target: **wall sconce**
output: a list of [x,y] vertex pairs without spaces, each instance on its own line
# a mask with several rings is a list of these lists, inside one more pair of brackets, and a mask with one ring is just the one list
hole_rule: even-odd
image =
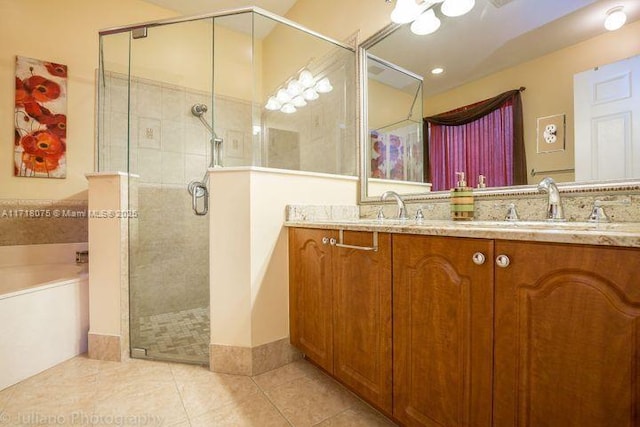
[[308,101],[312,101],[319,98],[319,94],[331,92],[333,89],[329,79],[325,77],[316,82],[316,79],[310,71],[303,69],[299,74],[297,79],[293,78],[289,79],[285,86],[279,88],[276,93],[268,98],[265,108],[271,111],[280,111],[287,114],[295,113],[297,109],[306,106]]
[[[435,14],[434,8],[436,4],[441,4],[440,10],[442,14],[451,17],[461,16],[472,10],[475,5],[475,0],[424,0],[419,4],[414,0],[396,0],[396,4],[391,14],[391,19],[394,23],[401,24],[405,24],[413,21],[411,26],[411,30],[414,34],[421,35],[425,35],[435,32],[440,26],[440,20]],[[384,0],[389,4],[392,0]]]
[[614,31],[622,27],[626,22],[627,17],[623,10],[623,6],[619,6],[611,9],[607,11],[606,16],[604,23],[605,28],[610,31]]

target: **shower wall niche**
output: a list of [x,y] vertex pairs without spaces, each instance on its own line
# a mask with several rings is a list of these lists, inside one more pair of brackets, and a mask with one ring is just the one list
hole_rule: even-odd
[[[198,181],[209,187],[207,170],[213,166],[213,139],[222,139],[219,167],[255,166],[355,176],[357,145],[355,118],[355,93],[356,69],[354,49],[305,30],[290,22],[262,10],[249,8],[203,17],[141,24],[101,32],[98,107],[97,170],[129,172],[129,208],[138,214],[129,220],[130,336],[133,356],[201,363],[208,362],[209,328],[209,287],[216,277],[209,277],[209,220],[207,215],[195,215],[187,188],[190,182]],[[205,104],[204,122],[212,126],[214,134],[191,112],[195,104]]]

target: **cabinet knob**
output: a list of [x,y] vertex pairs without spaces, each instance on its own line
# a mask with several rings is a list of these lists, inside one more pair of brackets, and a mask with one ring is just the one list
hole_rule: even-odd
[[510,260],[508,256],[506,255],[498,255],[496,259],[496,263],[499,267],[504,268],[508,267],[510,263]]
[[477,252],[473,254],[472,259],[474,263],[478,265],[482,265],[485,263],[486,259],[485,255],[484,254],[480,252]]
[[338,241],[334,238],[331,238],[329,241],[330,245],[335,246],[337,242]]
[[327,237],[323,237],[322,240],[322,244],[326,244],[325,245],[329,243],[329,238]]

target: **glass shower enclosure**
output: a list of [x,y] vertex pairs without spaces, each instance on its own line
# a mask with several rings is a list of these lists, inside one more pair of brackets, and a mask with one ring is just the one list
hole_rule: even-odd
[[249,8],[201,17],[177,19],[106,30],[100,33],[100,65],[98,73],[97,170],[128,172],[130,209],[138,214],[129,220],[129,290],[131,355],[135,357],[205,364],[209,361],[209,288],[211,280],[209,268],[210,241],[208,208],[210,203],[209,169],[213,168],[255,166],[350,175],[356,175],[355,81],[356,69],[354,48],[331,40],[263,10]]

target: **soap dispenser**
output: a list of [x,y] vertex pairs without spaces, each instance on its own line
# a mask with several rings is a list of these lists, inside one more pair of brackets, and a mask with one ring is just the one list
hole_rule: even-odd
[[465,172],[456,172],[457,184],[451,191],[450,203],[451,205],[451,216],[453,220],[472,220],[474,217],[474,198],[472,188],[468,187],[465,178]]

